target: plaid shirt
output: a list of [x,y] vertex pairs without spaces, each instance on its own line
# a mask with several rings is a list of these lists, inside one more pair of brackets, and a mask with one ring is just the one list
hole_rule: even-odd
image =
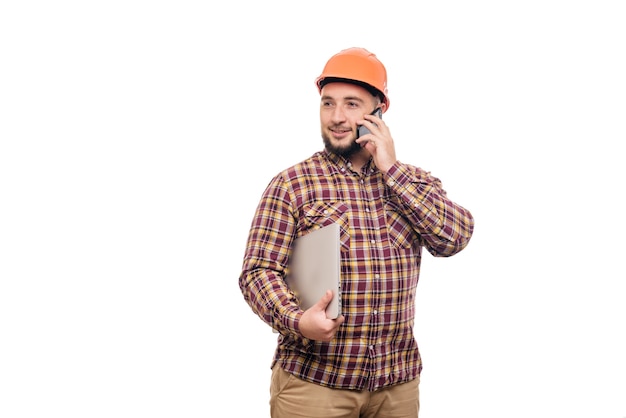
[[[272,179],[263,194],[253,219],[247,243],[239,285],[246,301],[255,313],[279,333],[277,346],[272,364],[278,363],[287,371],[304,380],[333,388],[373,391],[391,385],[412,380],[418,376],[422,367],[419,351],[413,333],[416,287],[418,283],[422,246],[435,256],[451,256],[462,250],[468,243],[473,232],[474,219],[469,211],[449,200],[438,179],[421,169],[398,162],[385,175],[376,168],[371,159],[358,174],[352,170],[348,160],[326,151],[322,151],[282,172]],[[336,221],[341,227],[342,313],[346,318],[331,342],[312,341],[300,335],[298,324],[302,311],[284,281],[292,241],[310,230]]]

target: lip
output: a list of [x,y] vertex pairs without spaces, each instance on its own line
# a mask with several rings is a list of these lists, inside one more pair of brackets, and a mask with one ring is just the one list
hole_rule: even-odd
[[334,137],[338,139],[342,139],[350,135],[352,131],[351,129],[340,129],[336,128],[334,129],[330,129],[330,130]]

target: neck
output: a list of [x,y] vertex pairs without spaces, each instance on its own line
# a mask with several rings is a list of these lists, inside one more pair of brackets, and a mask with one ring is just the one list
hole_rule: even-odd
[[369,161],[370,157],[370,156],[369,152],[364,149],[361,150],[361,151],[349,157],[350,162],[352,163],[352,167],[354,171],[360,172],[363,166]]

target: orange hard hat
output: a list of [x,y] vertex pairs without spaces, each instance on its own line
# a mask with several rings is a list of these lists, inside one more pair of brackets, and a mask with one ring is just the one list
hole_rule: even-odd
[[316,84],[320,94],[324,85],[334,81],[335,82],[342,81],[360,85],[371,91],[375,95],[380,95],[387,108],[389,107],[389,100],[387,86],[387,73],[385,68],[381,61],[379,61],[376,55],[363,48],[353,47],[341,51],[330,58],[327,62],[322,73],[316,80]]

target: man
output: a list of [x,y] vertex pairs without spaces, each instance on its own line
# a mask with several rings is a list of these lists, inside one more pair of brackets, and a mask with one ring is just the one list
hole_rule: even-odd
[[[422,363],[413,333],[416,287],[418,282],[422,247],[437,257],[452,256],[466,247],[473,233],[474,221],[470,212],[448,198],[439,179],[428,172],[398,160],[390,130],[382,119],[372,114],[378,108],[383,113],[389,109],[386,69],[373,53],[361,48],[349,48],[338,53],[329,59],[316,83],[321,96],[320,114],[321,132],[325,149],[276,175],[264,191],[253,219],[247,243],[239,284],[245,300],[257,315],[279,333],[272,369],[270,408],[272,417],[417,417],[419,408],[419,380]],[[334,295],[330,289],[315,306],[303,311],[284,280],[293,240],[313,230],[332,223],[341,225],[341,289],[342,315],[334,319],[327,318],[324,310]],[[359,135],[359,126],[370,130]]]

